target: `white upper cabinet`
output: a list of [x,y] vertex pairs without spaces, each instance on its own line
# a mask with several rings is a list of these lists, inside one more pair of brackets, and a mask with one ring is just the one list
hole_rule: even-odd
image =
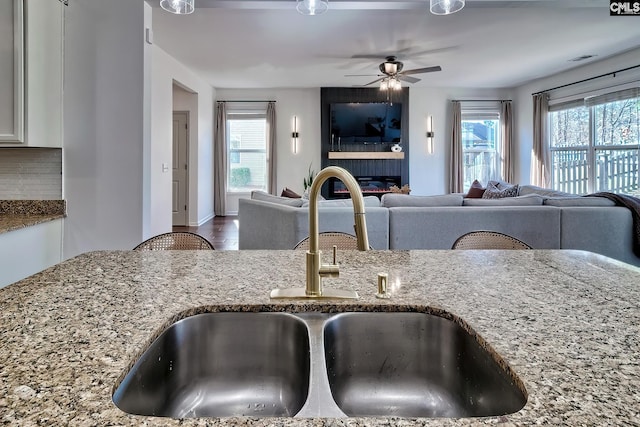
[[22,0],[0,0],[0,142],[19,143],[24,142],[24,44]]
[[[13,62],[15,70],[21,69],[24,84],[22,89],[20,79],[13,75],[13,86],[9,87],[9,79],[6,70],[0,68],[0,93],[11,90],[17,99],[12,107],[13,115],[7,113],[8,108],[4,105],[0,106],[0,126],[24,114],[24,119],[15,133],[18,137],[4,138],[4,128],[0,127],[0,143],[6,146],[62,147],[63,101],[63,47],[64,25],[64,4],[59,0],[0,0],[0,15],[11,6],[13,15],[23,15],[13,20],[13,34],[23,34],[24,42],[24,50],[20,55],[14,54],[18,49],[14,49]],[[1,62],[5,64],[4,55],[10,56],[5,49],[0,49]],[[18,35],[13,38],[16,47]],[[24,66],[20,67],[21,58]]]

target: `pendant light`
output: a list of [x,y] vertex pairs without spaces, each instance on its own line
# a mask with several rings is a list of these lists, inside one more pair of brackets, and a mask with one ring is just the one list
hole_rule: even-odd
[[438,15],[446,15],[454,13],[460,11],[465,5],[465,0],[430,0],[430,9],[431,13]]
[[326,12],[328,9],[328,0],[297,0],[296,8],[298,12],[304,15],[319,15]]
[[169,12],[176,14],[191,14],[194,10],[194,0],[161,0],[160,3],[161,8]]

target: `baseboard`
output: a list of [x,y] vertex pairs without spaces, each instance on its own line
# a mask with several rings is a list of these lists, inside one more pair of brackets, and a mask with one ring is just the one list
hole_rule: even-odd
[[214,217],[214,214],[212,213],[206,216],[206,217],[198,222],[192,223],[190,223],[190,226],[194,226],[197,227],[201,226],[205,223],[210,220]]

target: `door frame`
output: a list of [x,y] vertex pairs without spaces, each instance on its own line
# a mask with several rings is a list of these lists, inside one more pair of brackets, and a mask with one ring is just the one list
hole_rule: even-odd
[[[172,123],[176,115],[185,115],[187,127],[186,129],[187,133],[185,143],[186,147],[185,160],[186,164],[185,183],[185,202],[186,206],[185,215],[185,223],[182,225],[173,224],[173,213],[172,216],[172,226],[190,226],[189,214],[190,210],[190,200],[189,196],[190,188],[190,182],[189,178],[190,172],[190,139],[191,137],[190,110],[172,110]],[[173,180],[173,130],[172,128],[172,182]]]

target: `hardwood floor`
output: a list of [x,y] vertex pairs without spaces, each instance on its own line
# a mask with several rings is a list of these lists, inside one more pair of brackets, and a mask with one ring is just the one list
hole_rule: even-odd
[[224,217],[215,217],[199,227],[179,226],[174,226],[172,231],[189,231],[200,235],[210,241],[216,250],[238,250],[238,216],[226,216]]

